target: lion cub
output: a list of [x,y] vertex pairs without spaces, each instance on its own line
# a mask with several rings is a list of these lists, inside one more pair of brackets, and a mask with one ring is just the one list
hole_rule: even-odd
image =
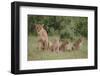
[[64,40],[64,41],[61,42],[59,49],[60,51],[64,51],[68,49],[69,42]]
[[52,42],[51,43],[49,46],[50,46],[50,50],[52,51],[59,52],[59,49],[60,43],[58,39],[56,39]]
[[79,38],[73,45],[72,49],[75,50],[81,49],[79,48],[82,46],[83,42],[83,38]]
[[38,35],[39,48],[44,49],[42,50],[47,50],[48,46],[48,36],[47,32],[44,28],[44,26],[43,28],[44,24],[35,24],[35,28]]

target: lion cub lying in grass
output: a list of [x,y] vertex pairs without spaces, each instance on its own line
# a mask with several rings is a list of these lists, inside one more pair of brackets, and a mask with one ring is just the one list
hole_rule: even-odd
[[63,40],[60,45],[59,50],[62,51],[68,50],[68,48],[69,42],[67,40]]
[[58,39],[53,40],[51,43],[49,40],[49,50],[57,52],[59,52],[59,49],[60,43]]
[[60,41],[59,39],[55,39],[55,40],[51,42],[49,40],[49,50],[52,51],[58,52],[61,51],[65,51],[68,47],[69,42],[67,41]]
[[49,50],[57,52],[62,51],[64,52],[65,51],[78,50],[80,49],[83,43],[83,38],[79,38],[75,43],[68,42],[67,40],[59,41],[61,40],[55,40],[52,42],[49,41],[49,45],[47,46],[49,46]]
[[79,50],[81,47],[83,43],[84,38],[83,40],[83,38],[79,38],[73,45],[72,50]]

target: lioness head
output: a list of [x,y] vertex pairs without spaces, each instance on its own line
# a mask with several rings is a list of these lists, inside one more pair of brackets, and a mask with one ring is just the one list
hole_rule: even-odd
[[35,28],[38,33],[41,29],[43,29],[44,24],[35,24]]

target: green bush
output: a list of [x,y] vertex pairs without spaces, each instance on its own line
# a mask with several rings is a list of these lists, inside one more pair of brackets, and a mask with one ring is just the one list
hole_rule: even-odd
[[70,16],[49,16],[35,15],[28,15],[28,34],[31,35],[36,35],[36,32],[34,28],[34,24],[39,24],[37,23],[41,24],[45,24],[44,25],[45,30],[48,32],[48,35],[58,35],[61,37],[59,38],[64,38],[75,39],[77,37],[83,36],[87,38],[88,30],[88,26],[87,28],[88,24],[88,17],[76,17],[72,16],[74,17]]

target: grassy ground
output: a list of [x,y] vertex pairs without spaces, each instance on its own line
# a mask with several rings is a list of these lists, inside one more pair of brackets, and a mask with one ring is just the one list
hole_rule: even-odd
[[[39,50],[37,49],[38,45],[37,41],[37,37],[33,36],[29,36],[28,39],[28,59],[29,61],[34,60],[49,60],[62,59],[81,59],[89,57],[88,56],[87,44],[87,40],[84,41],[83,45],[80,50],[67,51],[67,50],[64,52],[58,52],[60,53],[48,51]],[[49,37],[49,40],[51,40],[56,37]]]

